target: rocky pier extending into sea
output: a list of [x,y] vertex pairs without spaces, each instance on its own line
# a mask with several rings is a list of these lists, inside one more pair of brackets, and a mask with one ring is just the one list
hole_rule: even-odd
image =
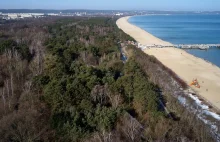
[[178,45],[174,45],[174,47],[185,49],[197,49],[206,50],[210,48],[211,47],[220,47],[220,44],[188,44],[190,45],[184,44],[180,44]]
[[174,47],[184,49],[195,49],[206,50],[210,48],[211,47],[220,47],[220,44],[175,44],[171,46],[172,45],[159,45],[155,44],[149,45],[145,45],[138,43],[137,46],[142,49],[149,48],[159,48]]

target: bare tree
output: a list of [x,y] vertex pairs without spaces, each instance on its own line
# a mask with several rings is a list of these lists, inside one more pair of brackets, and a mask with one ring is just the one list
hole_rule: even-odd
[[4,110],[5,112],[6,100],[5,98],[5,94],[4,90],[5,92],[4,87],[2,87],[2,95],[1,93],[3,103],[4,105]]
[[91,93],[91,95],[94,101],[96,101],[100,103],[101,104],[106,104],[108,100],[108,95],[107,97],[108,93],[108,88],[104,87],[106,86],[96,85],[93,89]]
[[113,136],[112,132],[106,132],[104,129],[103,131],[94,135],[94,138],[100,142],[114,142],[113,137]]
[[127,137],[128,138],[133,142],[135,141],[139,141],[139,140],[142,135],[142,133],[141,133],[143,129],[142,125],[134,118],[129,114],[127,113],[125,113],[124,117],[123,115],[121,122],[122,120],[122,130]]
[[113,108],[117,108],[123,101],[123,100],[120,94],[109,94],[108,96],[109,98]]

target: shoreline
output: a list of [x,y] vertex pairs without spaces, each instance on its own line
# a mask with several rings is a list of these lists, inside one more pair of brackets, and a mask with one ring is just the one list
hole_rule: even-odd
[[195,56],[182,49],[174,48],[172,43],[167,42],[160,39],[151,34],[144,30],[128,22],[129,17],[124,17],[119,19],[116,23],[119,28],[132,37],[138,42],[145,45],[150,44],[155,44],[159,45],[170,46],[165,48],[152,48],[143,50],[146,54],[153,55],[167,67],[177,74],[180,78],[188,84],[190,84],[193,79],[197,78],[201,87],[201,88],[192,87],[188,87],[195,92],[200,97],[203,99],[214,108],[219,112],[220,110],[220,68],[214,64],[210,63],[203,59]]

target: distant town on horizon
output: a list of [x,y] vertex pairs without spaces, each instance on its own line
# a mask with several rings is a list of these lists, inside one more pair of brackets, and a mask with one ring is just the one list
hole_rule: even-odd
[[166,11],[160,10],[162,11],[156,10],[101,10],[73,9],[62,10],[48,9],[0,9],[0,19],[7,20],[15,19],[32,18],[36,18],[48,16],[128,16],[137,15],[156,14],[220,14],[220,11]]

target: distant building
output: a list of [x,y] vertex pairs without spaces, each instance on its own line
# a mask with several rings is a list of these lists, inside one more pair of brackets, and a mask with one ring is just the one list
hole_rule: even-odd
[[9,13],[11,14],[7,14],[9,19],[18,19],[19,17],[19,15],[15,13]]
[[1,15],[2,15],[3,19],[7,20],[16,19],[32,18],[35,18],[44,17],[44,13],[5,13],[7,14],[0,14]]
[[33,16],[43,16],[45,14],[43,13],[29,13]]
[[58,16],[60,14],[51,13],[46,14],[49,16]]
[[24,14],[20,14],[19,17],[20,18],[31,18],[33,16],[29,13],[22,13]]
[[123,16],[125,14],[121,13],[118,13],[114,15],[118,16]]
[[85,12],[75,12],[74,15],[79,16],[84,16],[88,14]]

